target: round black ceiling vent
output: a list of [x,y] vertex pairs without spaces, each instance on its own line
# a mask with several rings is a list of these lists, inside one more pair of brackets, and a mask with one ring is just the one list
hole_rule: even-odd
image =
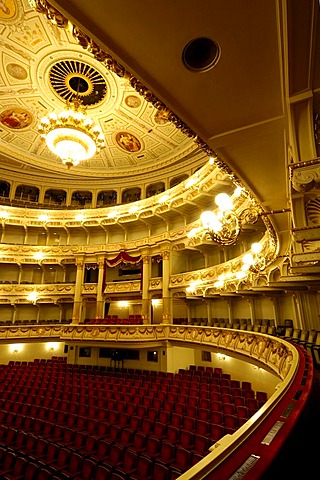
[[220,56],[220,49],[218,45],[212,40],[208,38],[204,37],[200,37],[190,41],[185,47],[182,54],[183,64],[190,70],[199,72],[208,70],[214,66],[215,66]]
[[86,106],[94,105],[99,103],[105,98],[107,91],[107,87],[106,82],[100,73],[96,69],[89,65],[82,62],[71,60],[67,60],[56,63],[50,70],[49,77],[51,85],[55,92],[63,99],[67,101],[72,99],[72,97],[78,96]]

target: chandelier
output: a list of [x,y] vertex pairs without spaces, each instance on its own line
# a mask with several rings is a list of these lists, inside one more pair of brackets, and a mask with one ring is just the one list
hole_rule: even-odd
[[100,149],[105,147],[105,140],[101,129],[91,118],[86,116],[86,108],[77,96],[66,102],[66,108],[61,112],[57,114],[53,112],[42,118],[38,130],[41,136],[46,142],[46,144],[50,151],[62,159],[63,164],[69,167],[78,165],[80,161],[89,159],[101,150]]

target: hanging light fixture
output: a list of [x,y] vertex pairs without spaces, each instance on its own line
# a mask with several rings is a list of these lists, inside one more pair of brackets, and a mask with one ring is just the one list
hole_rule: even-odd
[[[215,202],[218,207],[218,212],[206,211],[201,214],[200,219],[204,230],[214,242],[224,245],[231,245],[235,243],[239,236],[241,229],[243,220],[242,215],[237,215],[233,209],[232,201],[229,195],[225,193],[220,193],[215,198]],[[252,223],[254,223],[258,218],[257,212],[255,212],[255,217]]]
[[248,207],[238,213],[234,209],[231,197],[225,193],[220,193],[215,198],[215,202],[218,208],[214,211],[205,211],[200,215],[201,227],[193,229],[187,234],[190,238],[204,235],[209,237],[213,242],[226,246],[233,245],[237,240],[241,232],[242,228],[245,224],[255,224],[259,218],[279,213],[284,213],[290,211],[290,209],[274,210],[267,212],[262,211],[262,209],[255,205]]
[[92,119],[86,115],[86,109],[81,100],[76,95],[72,100],[66,102],[66,108],[58,114],[52,112],[47,116],[42,118],[38,129],[41,136],[46,142],[48,148],[61,159],[63,163],[69,168],[77,165],[82,161],[90,158],[100,151],[100,149],[105,147],[105,140],[100,126],[94,123]]

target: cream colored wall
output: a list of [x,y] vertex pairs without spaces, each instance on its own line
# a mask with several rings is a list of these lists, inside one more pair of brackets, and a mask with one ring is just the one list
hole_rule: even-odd
[[[65,356],[64,351],[64,342],[42,342],[22,343],[16,342],[17,343],[7,344],[1,344],[0,351],[0,363],[7,364],[10,360],[15,361],[34,361],[34,359],[50,359],[54,356]],[[13,352],[13,350],[18,350],[17,352]],[[48,350],[52,348],[55,350]]]
[[38,311],[38,307],[35,305],[30,304],[27,304],[23,305],[19,305],[16,309],[16,315],[15,320],[22,320],[20,321],[29,320],[35,320],[37,319]]
[[171,359],[172,357],[171,371],[177,374],[180,368],[184,369],[188,369],[190,365],[194,365],[195,363],[195,350],[192,348],[186,348],[177,346],[173,346],[171,349]]
[[245,299],[241,297],[240,298],[236,298],[232,299],[232,310],[233,318],[237,318],[239,319],[243,318],[247,318],[251,319],[251,315],[249,303],[249,302]]
[[212,317],[229,319],[228,305],[226,301],[222,299],[213,299],[215,300],[211,300],[211,315]]
[[253,300],[254,304],[255,318],[258,319],[274,319],[274,311],[272,301],[269,295],[265,297],[259,297],[259,301],[256,299]]

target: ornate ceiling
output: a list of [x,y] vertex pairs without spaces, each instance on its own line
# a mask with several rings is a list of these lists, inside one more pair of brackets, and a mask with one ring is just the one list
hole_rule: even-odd
[[[18,170],[22,171],[26,178],[34,176],[49,179],[58,183],[84,179],[88,182],[106,182],[110,184],[116,180],[118,184],[128,183],[134,185],[143,178],[145,182],[165,179],[185,172],[189,175],[207,160],[207,156],[199,148],[192,139],[182,133],[168,118],[168,111],[157,109],[132,87],[127,75],[122,77],[113,72],[103,63],[95,59],[91,53],[83,49],[68,30],[55,26],[43,15],[31,8],[28,1],[6,0],[0,12],[1,68],[0,93],[0,126],[1,168],[15,176]],[[69,171],[48,149],[38,134],[38,125],[41,117],[50,112],[62,110],[67,100],[78,93],[87,108],[87,112],[103,129],[106,139],[106,148],[92,158]]]

